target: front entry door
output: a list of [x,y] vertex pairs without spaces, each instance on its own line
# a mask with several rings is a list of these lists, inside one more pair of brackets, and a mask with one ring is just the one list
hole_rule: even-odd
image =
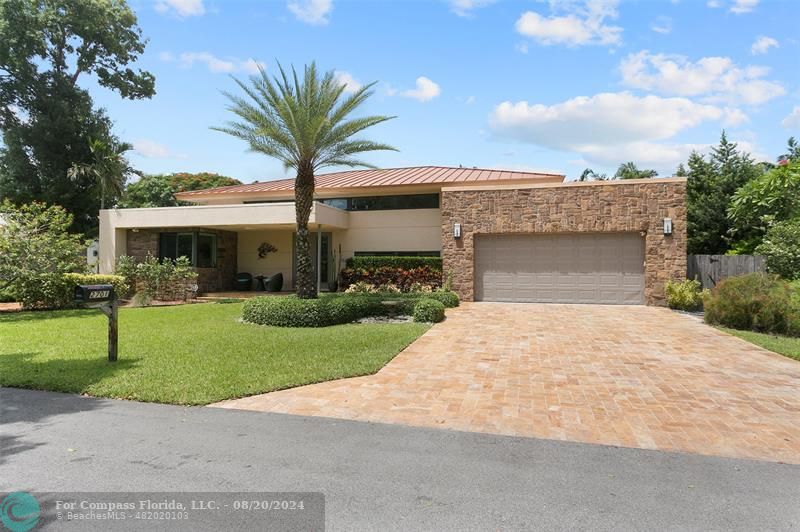
[[[332,234],[329,232],[321,232],[321,258],[320,263],[321,279],[320,290],[329,290],[332,260]],[[315,284],[317,279],[317,253],[318,247],[317,240],[319,232],[310,232],[309,237],[309,243],[311,254],[313,269],[313,277]],[[296,232],[293,236],[293,267],[292,286],[294,289],[297,276],[296,251]]]

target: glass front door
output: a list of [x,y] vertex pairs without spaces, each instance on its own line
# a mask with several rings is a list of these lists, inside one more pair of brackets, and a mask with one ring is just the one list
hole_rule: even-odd
[[[332,234],[329,232],[316,233],[318,232],[310,232],[309,236],[309,240],[313,269],[313,278],[316,283],[317,277],[317,263],[318,244],[317,242],[318,234],[321,235],[321,260],[319,261],[321,277],[320,290],[329,290],[331,278],[332,266]],[[296,254],[296,232],[293,236],[293,281],[292,285],[294,289],[297,275]]]

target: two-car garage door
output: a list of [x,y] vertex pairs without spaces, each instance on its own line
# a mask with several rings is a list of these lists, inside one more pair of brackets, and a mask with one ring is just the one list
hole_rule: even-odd
[[564,234],[523,234],[475,235],[475,300],[480,301],[621,304],[644,304],[644,238],[638,233],[568,233]]

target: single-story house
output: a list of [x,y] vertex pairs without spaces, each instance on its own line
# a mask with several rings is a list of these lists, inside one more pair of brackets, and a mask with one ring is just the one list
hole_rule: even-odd
[[[531,172],[430,166],[426,167],[344,171],[316,176],[316,197],[310,219],[313,255],[319,287],[324,290],[334,281],[346,258],[356,255],[403,255],[442,256],[445,270],[462,300],[626,304],[663,304],[665,281],[685,276],[686,258],[685,180],[679,177],[620,181],[564,182],[564,175]],[[238,271],[267,276],[282,272],[288,287],[293,287],[295,274],[294,253],[295,219],[293,178],[181,193],[177,198],[194,205],[181,207],[103,210],[100,214],[100,272],[112,272],[117,258],[123,254],[143,259],[148,253],[161,258],[190,257],[199,274],[200,291],[209,292],[231,290]],[[259,258],[261,246],[277,250]]]

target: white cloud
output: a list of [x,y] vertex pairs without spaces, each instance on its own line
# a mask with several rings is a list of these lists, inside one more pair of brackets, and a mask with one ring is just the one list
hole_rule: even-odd
[[362,83],[355,79],[349,72],[343,71],[335,71],[335,81],[341,85],[345,85],[345,89],[344,92],[349,93],[353,93],[362,87]]
[[635,54],[631,54],[620,63],[623,84],[629,87],[647,90],[653,90],[667,95],[688,96],[702,96],[708,101],[713,102],[742,103],[752,105],[761,104],[786,93],[784,87],[779,82],[762,79],[769,74],[769,68],[756,66],[739,67],[728,57],[705,57],[693,63],[682,55],[651,54],[646,50]]
[[741,14],[748,13],[754,10],[757,5],[759,4],[759,0],[734,0],[733,4],[730,8],[730,12],[737,14]]
[[524,42],[521,42],[514,46],[516,50],[523,54],[527,54],[529,52],[529,48],[528,43]]
[[133,147],[135,152],[143,157],[160,159],[169,158],[171,155],[170,150],[165,146],[154,141],[146,139],[140,139],[133,142]]
[[471,95],[466,98],[465,103],[467,105],[471,105],[476,102],[476,97],[473,95]]
[[290,0],[287,4],[287,8],[293,13],[298,20],[313,25],[326,25],[329,21],[328,17],[333,8],[333,0]]
[[426,77],[422,76],[416,79],[416,88],[403,91],[399,93],[401,96],[415,99],[421,102],[427,102],[440,95],[441,89],[438,84]]
[[265,63],[257,61],[251,58],[239,63],[239,68],[243,71],[250,74],[258,74],[261,68],[266,68]]
[[158,55],[162,61],[171,62],[179,60],[181,66],[185,68],[190,68],[197,63],[205,64],[210,72],[215,73],[229,73],[244,72],[250,74],[254,74],[258,73],[259,66],[264,68],[265,64],[250,58],[243,60],[235,58],[220,58],[208,52],[189,52],[181,53],[177,58],[170,52],[162,52]]
[[497,137],[533,144],[551,149],[576,153],[585,159],[600,164],[618,164],[622,161],[631,160],[665,169],[685,159],[698,145],[668,142],[679,133],[707,122],[728,122],[744,119],[738,112],[711,105],[697,103],[685,98],[664,98],[652,95],[640,97],[627,92],[615,93],[603,93],[588,97],[576,97],[554,105],[532,104],[525,102],[504,102],[496,106],[489,118],[490,127]]
[[707,7],[713,9],[721,7],[721,4],[719,0],[708,0],[706,4]]
[[651,26],[652,31],[662,34],[666,35],[672,33],[672,18],[665,16],[659,16],[656,20]]
[[781,125],[785,128],[800,128],[800,106],[795,106],[791,112],[782,120]]
[[472,16],[474,10],[490,5],[496,2],[496,0],[449,0],[450,8],[452,12],[461,17],[468,17]]
[[622,27],[605,24],[607,19],[615,19],[618,15],[617,8],[618,0],[588,0],[581,2],[570,0],[550,1],[551,15],[546,17],[532,11],[525,11],[515,23],[516,32],[531,38],[544,45],[563,44],[569,46],[596,45],[616,45],[621,43]]
[[778,48],[779,44],[777,40],[773,38],[765,36],[759,36],[756,40],[751,47],[751,55],[765,54],[773,47]]
[[206,12],[203,0],[158,0],[155,4],[156,11],[162,14],[174,14],[180,17],[200,16]]

